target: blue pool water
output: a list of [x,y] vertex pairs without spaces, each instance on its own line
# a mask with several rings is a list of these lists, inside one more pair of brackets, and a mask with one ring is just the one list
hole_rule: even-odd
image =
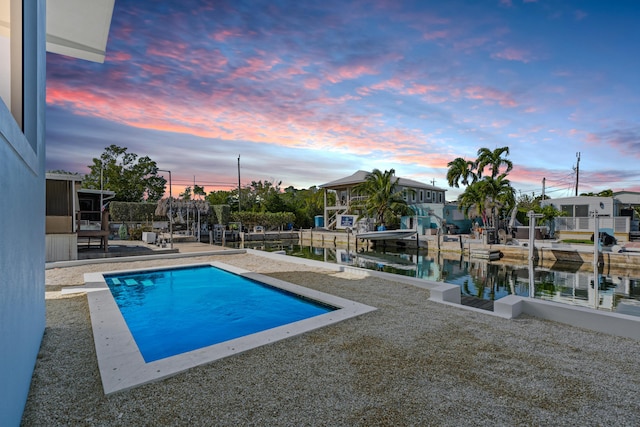
[[172,356],[319,315],[332,311],[336,308],[312,301],[274,287],[263,284],[211,266],[191,267],[113,275],[104,275],[106,281],[145,361],[149,362]]

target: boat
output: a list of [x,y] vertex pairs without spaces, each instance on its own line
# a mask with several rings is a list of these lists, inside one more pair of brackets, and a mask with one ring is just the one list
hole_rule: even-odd
[[370,240],[374,241],[379,240],[389,240],[402,239],[410,237],[416,234],[418,232],[415,230],[405,230],[400,229],[396,230],[392,230],[376,231],[361,233],[356,234],[356,238]]

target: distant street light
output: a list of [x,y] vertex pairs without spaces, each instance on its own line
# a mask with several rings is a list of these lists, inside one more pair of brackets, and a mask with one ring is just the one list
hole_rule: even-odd
[[166,170],[158,169],[158,171],[165,172],[169,174],[169,187],[170,192],[169,203],[169,217],[170,239],[170,246],[173,251],[174,246],[173,245],[173,224],[172,203],[172,195],[171,172],[170,170]]

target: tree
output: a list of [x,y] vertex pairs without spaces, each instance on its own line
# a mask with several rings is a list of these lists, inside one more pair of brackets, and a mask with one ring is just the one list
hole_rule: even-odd
[[613,192],[611,189],[607,189],[596,193],[591,192],[587,193],[581,193],[580,196],[587,196],[606,197],[613,197]]
[[[475,208],[477,212],[482,218],[485,225],[496,225],[496,216],[502,210],[512,209],[515,205],[515,191],[506,177],[513,168],[513,163],[504,157],[509,154],[509,147],[503,147],[492,150],[485,148],[481,148],[477,151],[478,156],[474,163],[459,157],[448,163],[447,179],[450,186],[459,187],[460,182],[468,187],[458,198],[459,207],[464,211],[467,216],[471,208]],[[487,168],[491,170],[491,174],[483,177],[483,173]],[[500,173],[501,168],[505,168],[504,172]]]
[[191,200],[191,195],[192,191],[190,186],[186,186],[184,192],[183,192],[179,194],[179,197],[187,201]]
[[[324,191],[313,186],[308,189],[298,190],[291,186],[285,189],[283,193],[280,193],[280,199],[285,206],[284,211],[295,213],[295,226],[303,228],[314,226],[314,216],[323,214],[324,206]],[[335,193],[328,193],[329,205],[335,201]]]
[[198,185],[194,185],[193,193],[194,197],[197,196],[201,196],[204,198],[206,195],[206,191],[205,193],[204,187]]
[[469,185],[469,178],[473,183],[478,179],[474,172],[475,162],[466,160],[463,158],[459,157],[447,164],[448,170],[447,175],[447,179],[449,186],[459,188],[459,182],[466,186]]
[[496,219],[498,211],[503,210],[510,211],[515,205],[515,191],[506,177],[506,173],[495,178],[491,177],[486,177],[479,183],[482,183],[482,192],[485,196],[487,200],[486,207],[490,209],[491,217],[491,225],[495,227],[497,223]]
[[403,197],[403,192],[398,185],[398,178],[395,178],[395,170],[393,169],[383,172],[375,168],[371,173],[368,174],[365,181],[355,186],[354,191],[359,194],[366,196],[366,199],[355,207],[362,207],[368,215],[374,218],[380,225],[385,225],[390,216],[394,216],[410,214],[411,211]]
[[486,201],[486,195],[483,193],[480,185],[475,185],[478,183],[473,183],[467,187],[467,188],[458,198],[458,207],[463,210],[464,214],[468,217],[471,209],[475,209],[476,214],[481,216],[483,220],[483,224],[487,224],[485,205]]
[[93,164],[89,166],[91,172],[84,177],[83,184],[84,188],[110,190],[115,192],[114,201],[137,202],[147,201],[155,202],[161,199],[165,191],[166,180],[158,174],[157,164],[147,156],[140,157],[136,154],[127,152],[127,148],[113,145],[106,147],[100,158],[93,158]]
[[231,191],[220,190],[218,191],[212,191],[204,198],[208,201],[210,205],[226,205],[230,204]]
[[513,163],[509,160],[502,157],[509,155],[509,147],[504,147],[494,149],[493,151],[487,148],[481,148],[477,151],[478,156],[475,163],[477,171],[478,178],[482,177],[485,167],[491,169],[491,178],[496,178],[500,173],[500,169],[502,166],[506,166],[505,175],[509,173],[513,168]]

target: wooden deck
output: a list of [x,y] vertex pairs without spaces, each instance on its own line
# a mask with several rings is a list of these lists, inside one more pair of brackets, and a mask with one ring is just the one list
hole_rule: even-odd
[[91,239],[99,239],[100,243],[100,247],[105,251],[103,252],[108,252],[108,241],[109,231],[97,230],[78,230],[77,235],[78,239],[87,239],[87,248],[91,247]]
[[[87,247],[91,248],[91,239],[99,239],[101,248],[108,253],[109,219],[109,213],[106,211],[102,212],[98,211],[79,211],[77,217],[77,239],[87,239]],[[95,216],[99,215],[100,219],[100,229],[82,229],[82,220],[86,218],[91,218],[91,215]]]
[[461,298],[461,304],[463,305],[481,309],[489,311],[494,311],[494,301],[490,300],[485,300],[477,297],[469,296],[464,296],[464,294]]

